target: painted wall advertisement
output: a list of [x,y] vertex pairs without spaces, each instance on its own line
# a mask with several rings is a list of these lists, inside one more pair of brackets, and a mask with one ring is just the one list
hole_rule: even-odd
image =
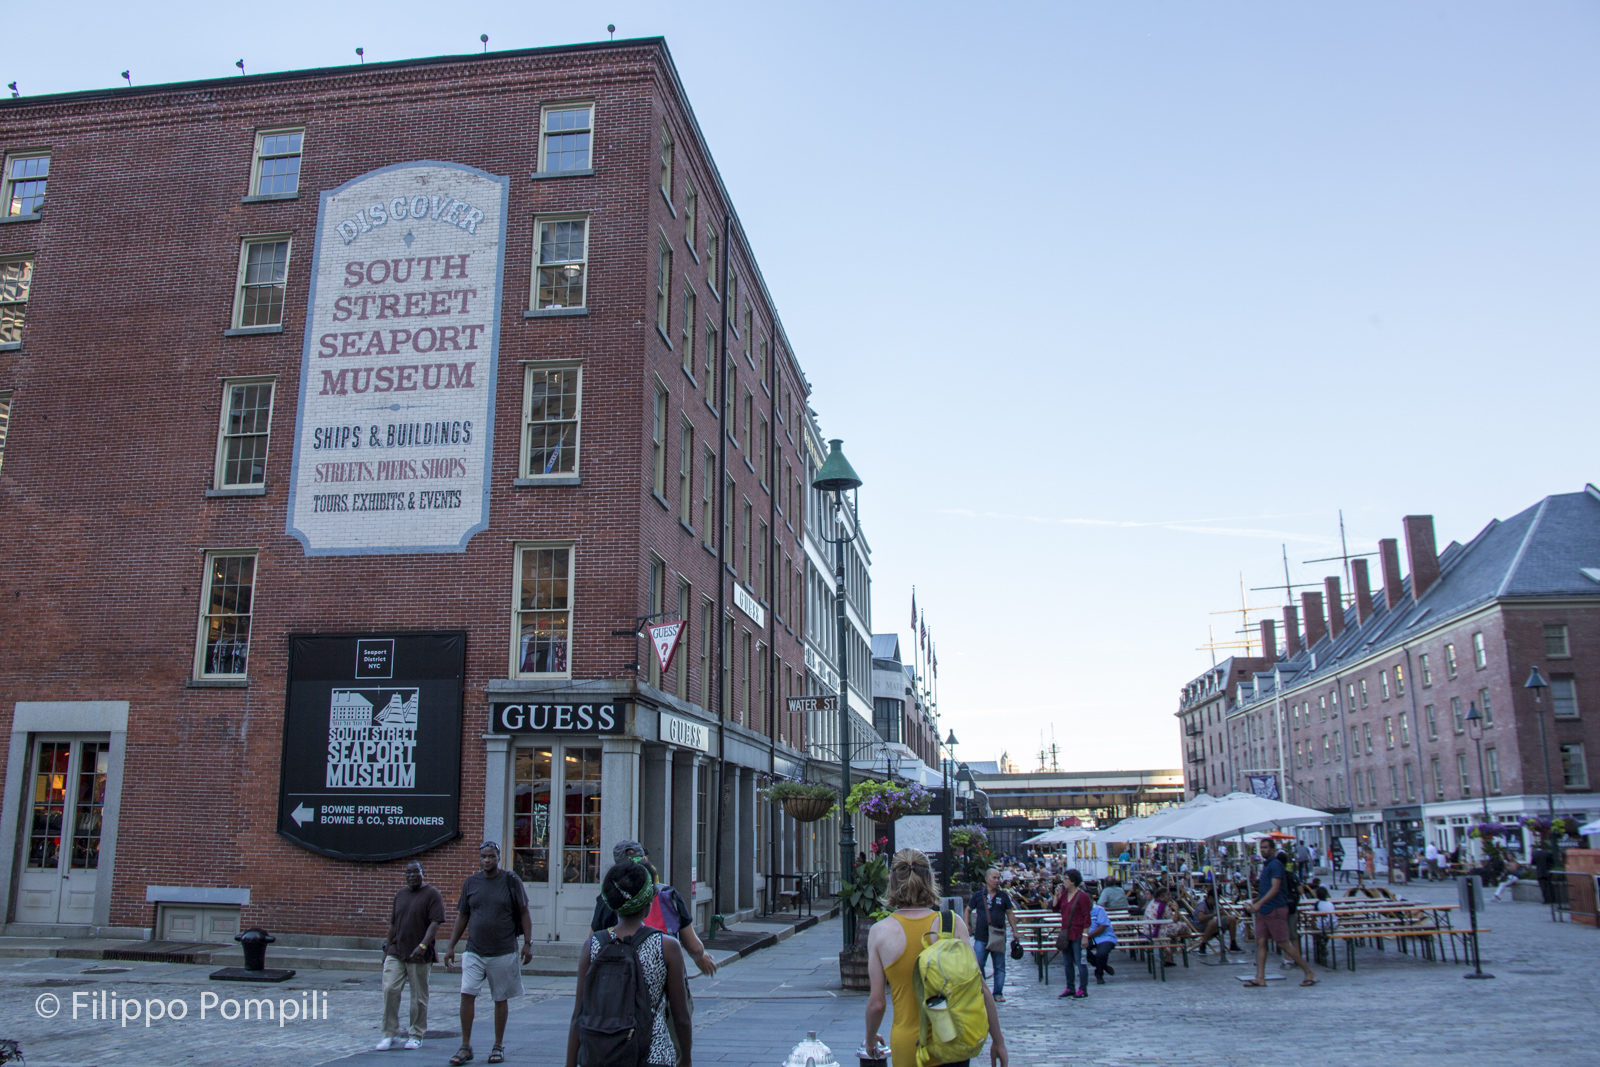
[[465,632],[345,635],[292,635],[280,783],[278,834],[310,850],[345,860],[378,861],[416,854],[455,838],[458,828]]
[[383,167],[321,194],[296,423],[287,532],[302,541],[308,556],[463,551],[472,535],[486,527],[509,180],[460,164],[428,161]]

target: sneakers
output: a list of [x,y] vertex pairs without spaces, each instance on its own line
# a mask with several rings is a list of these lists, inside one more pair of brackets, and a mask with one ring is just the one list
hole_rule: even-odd
[[388,1051],[395,1047],[395,1043],[396,1039],[392,1037],[385,1037],[373,1047],[378,1051]]
[[1074,990],[1068,987],[1063,993],[1058,995],[1058,999],[1066,999],[1073,998],[1077,995]]
[[1096,975],[1096,985],[1104,985],[1105,983],[1104,977],[1101,975]]
[[409,1050],[416,1050],[422,1048],[422,1042],[420,1038],[416,1037],[411,1037],[405,1042],[404,1049]]
[[1079,989],[1073,995],[1075,999],[1083,999],[1087,997],[1087,993],[1086,989]]

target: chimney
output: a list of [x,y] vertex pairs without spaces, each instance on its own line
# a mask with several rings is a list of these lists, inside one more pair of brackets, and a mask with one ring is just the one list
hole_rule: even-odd
[[1403,520],[1414,600],[1420,600],[1437,581],[1440,575],[1440,571],[1432,515],[1405,516]]
[[1302,606],[1305,616],[1305,638],[1307,649],[1313,648],[1326,634],[1326,623],[1323,613],[1322,594],[1311,592],[1301,593]]
[[1277,660],[1276,633],[1276,627],[1275,620],[1264,619],[1259,622],[1260,632],[1260,637],[1263,648],[1263,656],[1270,662]]
[[1353,580],[1355,591],[1358,626],[1374,615],[1374,607],[1372,598],[1367,559],[1359,558],[1351,561]]
[[1386,605],[1389,609],[1393,609],[1399,602],[1401,597],[1401,579],[1397,539],[1379,540],[1379,547]]
[[1336,576],[1325,577],[1325,590],[1328,606],[1328,620],[1331,636],[1337,641],[1344,628],[1344,607],[1342,599],[1340,579]]
[[1283,613],[1285,630],[1286,652],[1286,658],[1293,659],[1301,650],[1299,627],[1298,609],[1292,606],[1285,606]]

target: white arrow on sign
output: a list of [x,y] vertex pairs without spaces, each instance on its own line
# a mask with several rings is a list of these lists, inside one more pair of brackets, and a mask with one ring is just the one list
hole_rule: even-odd
[[686,630],[686,622],[681,620],[649,627],[649,632],[663,675],[669,670],[672,660]]
[[314,821],[315,811],[307,807],[301,802],[291,813],[291,818],[295,821],[297,826],[302,826],[308,821]]

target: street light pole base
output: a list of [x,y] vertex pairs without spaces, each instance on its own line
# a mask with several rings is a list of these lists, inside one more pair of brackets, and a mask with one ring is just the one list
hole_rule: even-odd
[[1492,979],[1496,976],[1486,973],[1471,973],[1462,976],[1467,979]]

